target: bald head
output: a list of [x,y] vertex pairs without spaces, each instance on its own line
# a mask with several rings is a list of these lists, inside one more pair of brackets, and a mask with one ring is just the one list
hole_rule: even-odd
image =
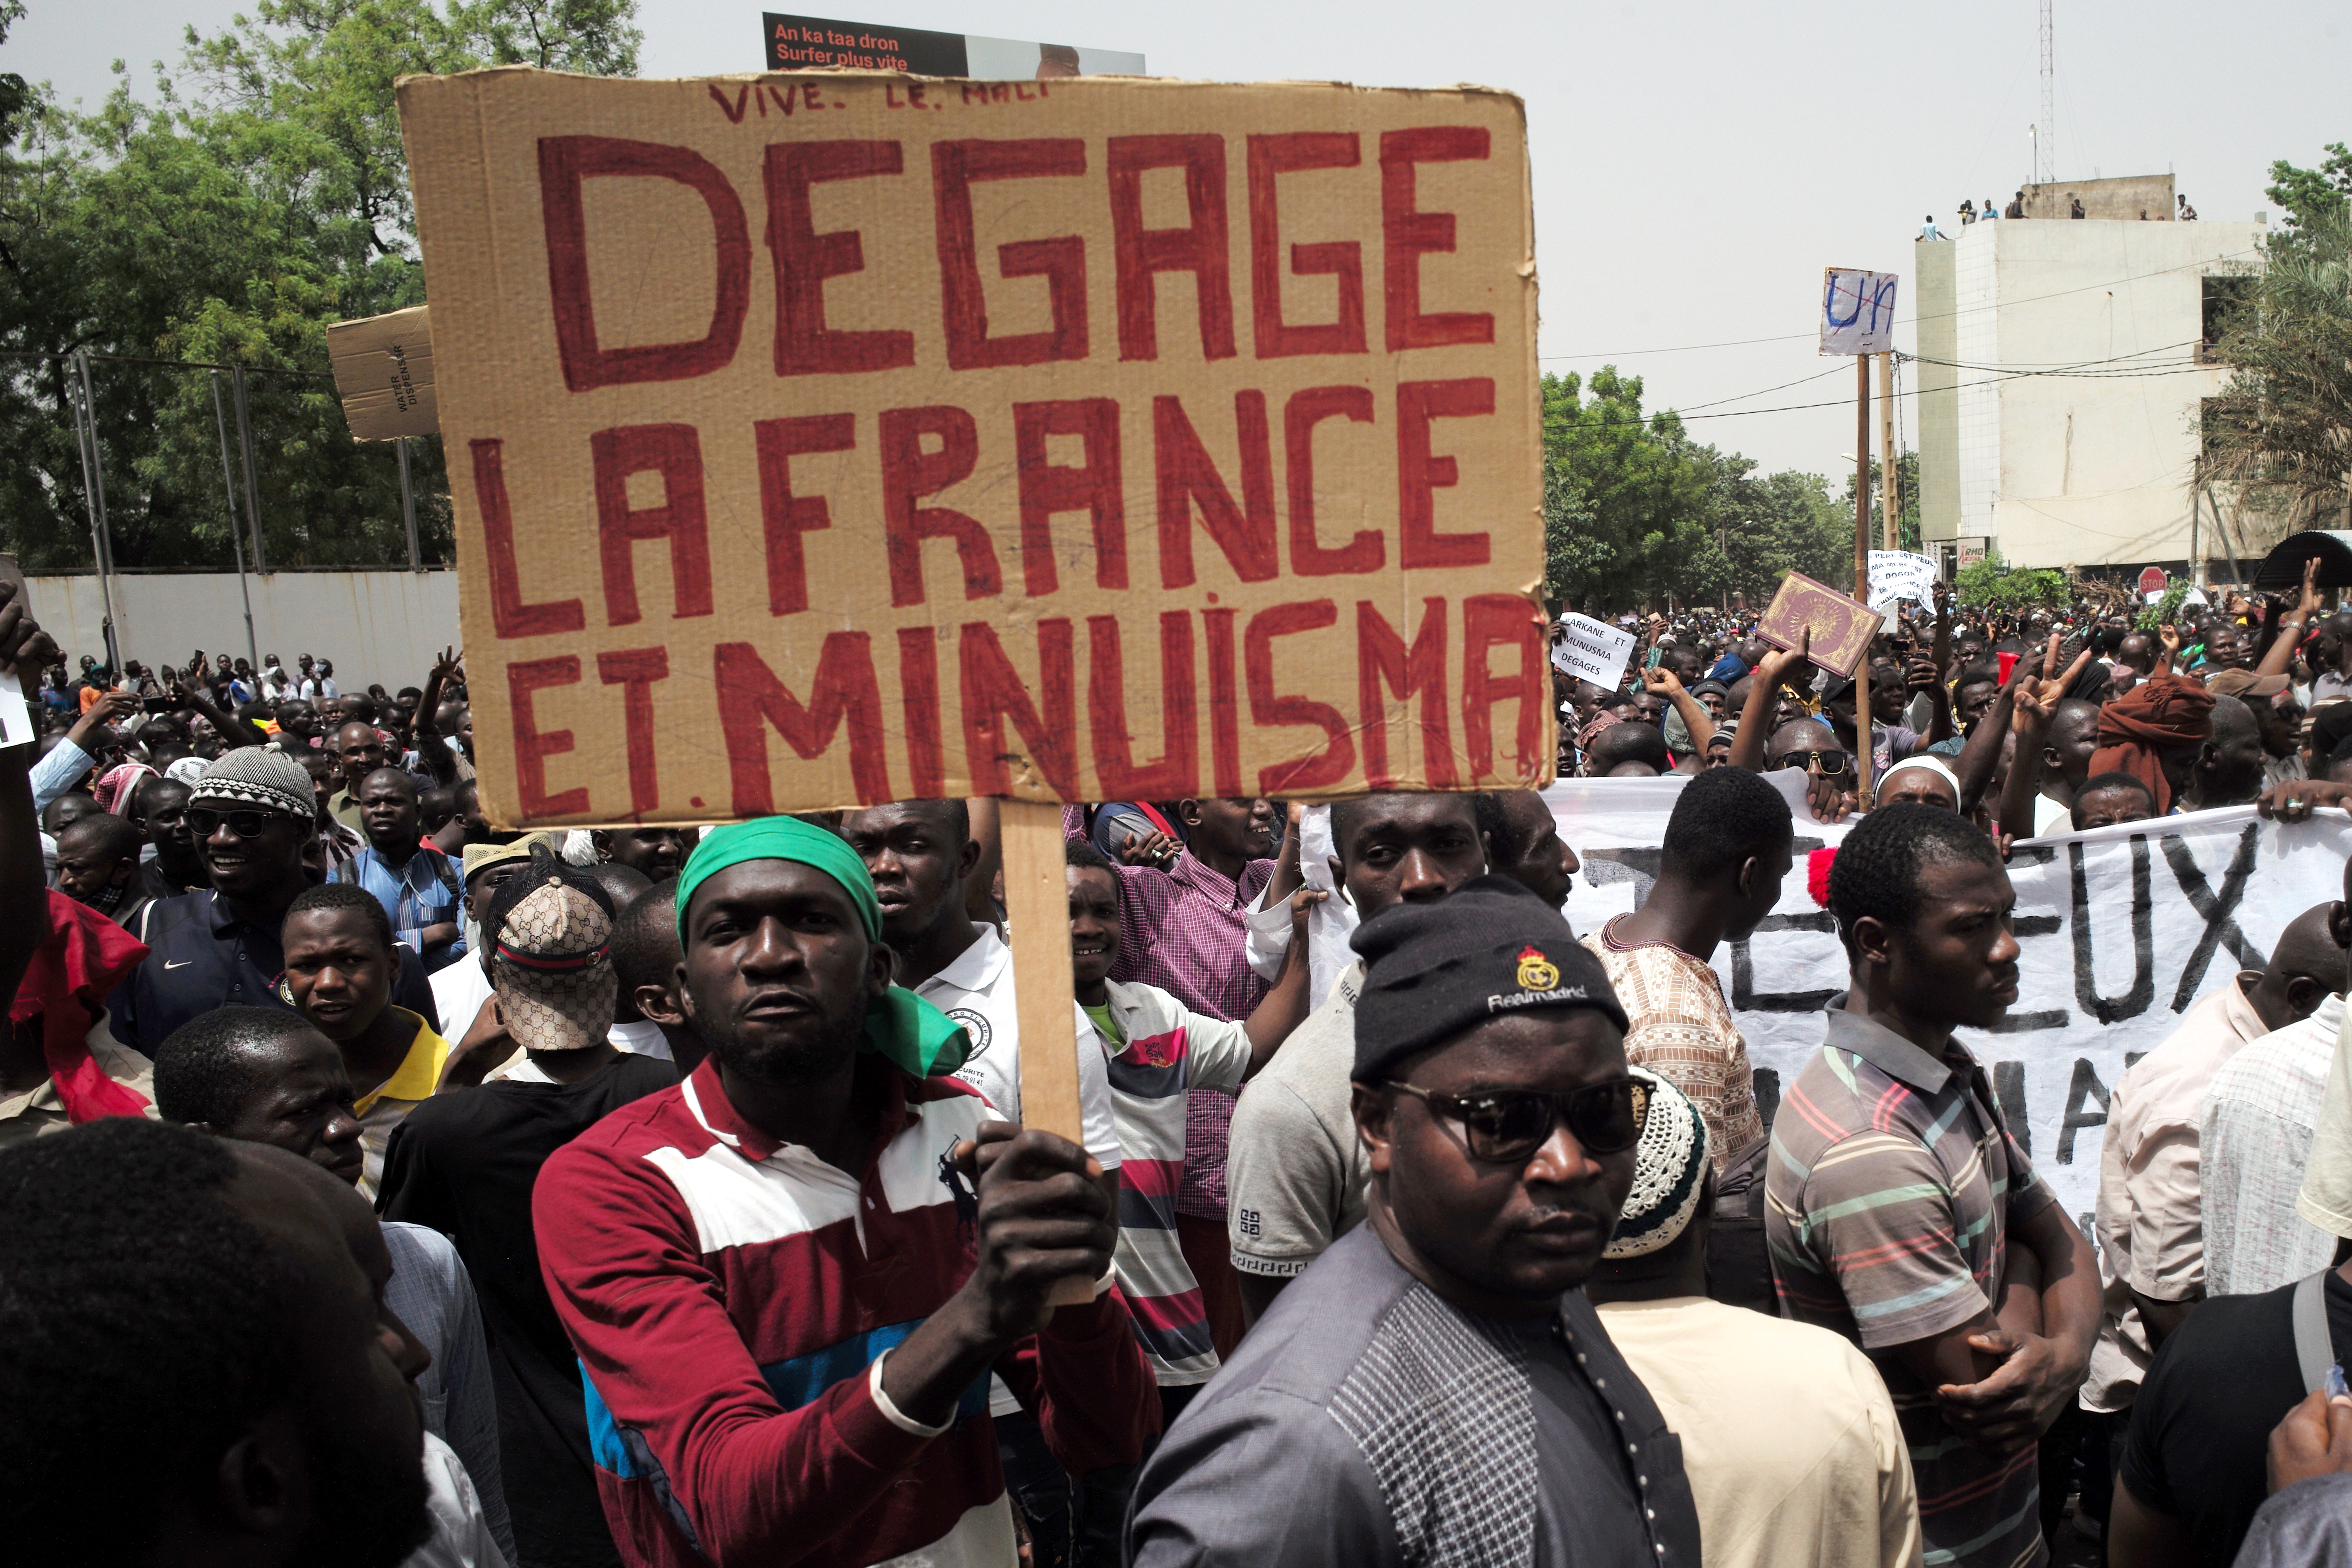
[[2067,793],[2055,797],[2064,801],[2086,780],[2091,755],[2096,751],[2100,710],[2099,704],[2070,698],[2058,703],[2044,736],[2042,783],[2045,788],[2061,785]]
[[1778,766],[1784,756],[1796,752],[1843,751],[1843,745],[1827,724],[1813,719],[1801,719],[1780,726],[1767,740],[1767,757],[1771,765]]
[[2194,767],[2196,803],[2200,807],[2212,807],[2254,801],[2265,779],[2265,755],[2259,721],[2242,700],[2223,695],[2215,699],[2210,713],[2210,731],[2198,752]]
[[1604,728],[1593,741],[1587,758],[1587,774],[1591,777],[1642,776],[1633,772],[1620,773],[1621,769],[1647,768],[1651,776],[1664,773],[1671,764],[1663,733],[1646,723],[1622,722]]
[[2273,1030],[2309,1016],[2326,996],[2342,994],[2352,980],[2352,956],[2337,942],[2338,904],[2322,903],[2295,917],[2282,932],[2270,961],[2249,998],[2267,1025]]

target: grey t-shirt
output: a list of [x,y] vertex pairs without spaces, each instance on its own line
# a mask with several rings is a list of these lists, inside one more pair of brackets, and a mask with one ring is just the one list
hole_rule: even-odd
[[2257,1511],[2234,1563],[2234,1568],[2345,1568],[2352,1563],[2352,1474],[2335,1473],[2305,1479],[2272,1495]]
[[1355,1054],[1354,1016],[1365,970],[1360,960],[1339,975],[1327,1000],[1301,1025],[1239,1097],[1230,1131],[1226,1171],[1229,1239],[1234,1268],[1244,1273],[1284,1279],[1299,1274],[1338,1237],[1362,1221],[1369,1174],[1368,1158],[1352,1120],[1350,1076]]
[[1507,1323],[1456,1310],[1399,1266],[1370,1226],[1339,1239],[1283,1294],[1202,1394],[1183,1412],[1142,1471],[1133,1496],[1127,1539],[1132,1568],[1247,1563],[1254,1568],[1387,1568],[1387,1564],[1538,1565],[1699,1564],[1699,1529],[1676,1439],[1579,1289],[1563,1298],[1558,1316]]

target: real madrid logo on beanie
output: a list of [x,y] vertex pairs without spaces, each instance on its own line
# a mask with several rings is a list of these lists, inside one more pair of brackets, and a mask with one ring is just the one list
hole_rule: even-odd
[[1381,1082],[1395,1063],[1421,1051],[1453,1039],[1489,1018],[1530,1008],[1582,1007],[1601,1012],[1622,1032],[1628,1021],[1599,962],[1580,945],[1557,909],[1511,878],[1490,874],[1469,880],[1439,901],[1394,905],[1366,921],[1350,941],[1368,966],[1356,1010],[1355,1080]]

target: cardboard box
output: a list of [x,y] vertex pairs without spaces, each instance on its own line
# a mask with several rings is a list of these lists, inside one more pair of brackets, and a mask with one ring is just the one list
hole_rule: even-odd
[[331,369],[354,440],[369,441],[438,434],[433,346],[428,306],[418,306],[378,316],[331,323],[326,332]]
[[605,80],[511,68],[400,83],[457,524],[462,612],[486,810],[502,824],[700,821],[908,798],[984,795],[1039,800],[1349,795],[1381,787],[1469,789],[1542,784],[1552,773],[1531,216],[1522,104],[1494,90],[1380,91],[1328,84],[1225,86],[1126,79],[978,82],[834,72],[671,81]]

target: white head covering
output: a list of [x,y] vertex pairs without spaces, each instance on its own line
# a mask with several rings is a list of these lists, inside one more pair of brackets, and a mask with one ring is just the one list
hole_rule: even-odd
[[1961,798],[1960,786],[1956,775],[1943,761],[1932,755],[1921,754],[1896,763],[1881,776],[1879,786],[1882,792],[1896,773],[1906,769],[1922,769],[1933,773],[1949,786],[1956,809]]
[[1611,1259],[1644,1256],[1667,1247],[1683,1233],[1696,1211],[1709,1166],[1706,1125],[1694,1104],[1669,1082],[1640,1068],[1632,1068],[1633,1076],[1649,1085],[1650,1099],[1637,1152],[1634,1179],[1603,1256]]

